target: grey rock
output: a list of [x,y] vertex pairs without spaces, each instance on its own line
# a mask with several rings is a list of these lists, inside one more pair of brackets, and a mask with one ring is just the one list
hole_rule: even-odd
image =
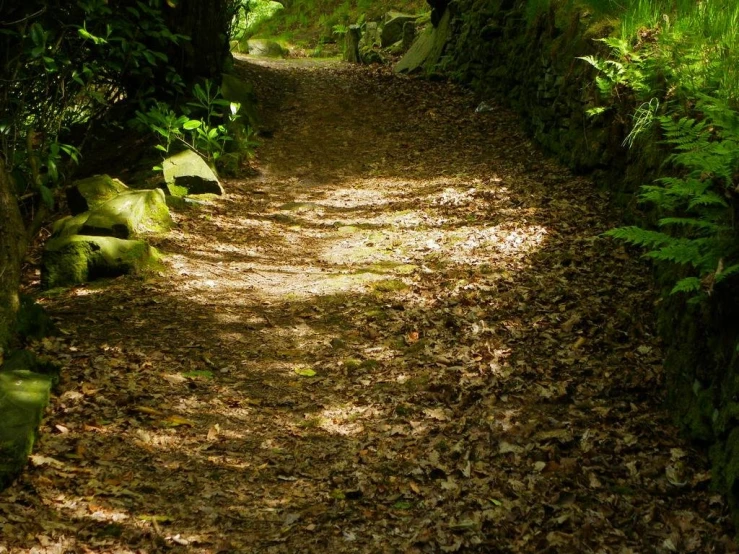
[[188,194],[214,194],[223,195],[224,191],[217,177],[213,171],[198,154],[190,150],[186,150],[164,160],[162,166],[167,189],[170,194],[177,196],[184,196]]
[[287,51],[278,43],[272,40],[260,39],[251,39],[247,41],[248,54],[252,56],[258,57],[279,58],[287,56]]
[[381,46],[384,48],[390,46],[403,38],[403,30],[405,23],[416,21],[416,16],[397,12],[388,12],[385,16],[383,25],[380,36]]
[[67,202],[70,210],[73,215],[79,214],[90,210],[102,204],[108,200],[129,189],[124,183],[107,175],[96,175],[91,177],[73,182],[71,186],[66,189]]
[[344,60],[351,63],[360,63],[361,60],[359,52],[360,34],[361,34],[360,27],[356,25],[351,25],[348,29],[345,38],[345,45],[343,57]]

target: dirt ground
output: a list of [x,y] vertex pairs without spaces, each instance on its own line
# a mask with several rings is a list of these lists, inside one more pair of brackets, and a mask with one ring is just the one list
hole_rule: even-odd
[[267,130],[252,167],[240,178],[225,181],[225,197],[175,214],[176,230],[153,241],[166,257],[162,274],[146,279],[131,276],[41,296],[61,333],[36,345],[37,350],[62,362],[63,375],[30,466],[13,487],[0,494],[0,552],[37,553],[429,553],[452,552],[550,553],[736,552],[724,501],[711,490],[706,455],[682,440],[663,407],[662,351],[655,331],[649,271],[636,254],[598,236],[617,223],[606,194],[546,157],[525,137],[515,116],[493,102],[491,112],[475,113],[476,99],[454,85],[394,76],[387,71],[305,60],[261,62],[239,60],[239,72],[257,86]]

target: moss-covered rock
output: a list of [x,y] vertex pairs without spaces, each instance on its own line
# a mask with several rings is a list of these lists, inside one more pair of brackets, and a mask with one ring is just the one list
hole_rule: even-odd
[[90,212],[86,220],[79,230],[78,234],[102,236],[112,236],[125,239],[146,234],[167,232],[172,226],[172,219],[166,203],[165,196],[161,189],[150,189],[124,192],[110,199]]
[[35,442],[37,430],[50,397],[51,390],[57,376],[56,368],[40,363],[30,352],[20,351],[10,356],[0,370],[0,445],[0,490],[8,485],[24,467]]
[[142,273],[155,267],[159,257],[157,250],[140,240],[126,240],[113,237],[74,235],[74,236],[54,238],[48,241],[43,255],[41,283],[44,289],[84,283],[101,277],[113,277],[131,273]]
[[377,49],[370,47],[361,47],[359,53],[360,61],[364,64],[370,65],[373,64],[383,64],[385,60],[382,54]]
[[88,212],[62,218],[53,225],[52,236],[56,238],[70,237],[74,235],[111,236],[125,239],[146,234],[167,232],[173,224],[164,193],[161,189],[146,189],[144,190],[128,190],[115,196]]
[[107,175],[97,175],[89,178],[76,181],[66,190],[67,201],[71,212],[74,215],[89,211],[104,203],[110,199],[125,191],[129,190],[127,186],[118,179],[114,179]]
[[397,73],[433,72],[440,61],[446,47],[452,35],[452,25],[451,12],[447,9],[437,27],[429,26],[420,34],[406,54],[396,65],[394,69]]
[[287,56],[287,51],[278,43],[274,41],[265,39],[251,39],[247,41],[247,48],[248,54],[256,57],[279,58]]
[[162,166],[168,192],[175,196],[184,196],[188,194],[212,194],[223,195],[224,191],[217,177],[213,171],[198,154],[190,150],[185,150],[164,160]]

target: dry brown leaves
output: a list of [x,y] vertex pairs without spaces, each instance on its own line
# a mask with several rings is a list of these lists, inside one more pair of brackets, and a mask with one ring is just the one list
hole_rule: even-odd
[[705,455],[684,442],[660,407],[663,385],[660,343],[655,336],[648,268],[598,235],[612,225],[604,194],[546,158],[525,137],[506,109],[475,115],[473,98],[451,85],[394,77],[386,71],[293,61],[240,67],[260,88],[272,137],[259,149],[258,176],[227,183],[227,198],[177,215],[178,229],[158,243],[168,257],[166,274],[146,282],[131,278],[71,290],[44,300],[63,333],[36,346],[64,364],[63,380],[28,472],[0,497],[0,551],[23,552],[602,552],[735,552],[722,498],[710,492]]

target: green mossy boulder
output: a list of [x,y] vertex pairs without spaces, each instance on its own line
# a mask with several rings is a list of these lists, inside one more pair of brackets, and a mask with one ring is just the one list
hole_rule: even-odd
[[52,236],[56,238],[76,235],[109,236],[125,239],[145,234],[168,232],[173,223],[162,189],[149,189],[123,192],[112,198],[91,211],[63,218],[54,223]]
[[286,57],[287,53],[286,50],[278,43],[272,40],[260,39],[252,39],[247,41],[248,53],[249,55],[257,57],[278,58]]
[[106,202],[90,212],[85,222],[79,230],[79,234],[99,236],[112,236],[124,239],[145,234],[168,232],[173,223],[165,198],[164,192],[160,189],[143,190],[124,192]]
[[51,391],[57,376],[56,372],[40,364],[30,352],[20,351],[13,354],[0,369],[0,444],[0,489],[6,487],[18,475],[25,465],[32,450],[38,428],[49,400]]
[[436,28],[429,26],[420,34],[404,57],[397,63],[394,69],[396,73],[412,73],[420,71],[431,73],[439,62],[446,46],[451,36],[451,14],[447,9]]
[[104,203],[110,199],[125,191],[129,190],[127,186],[118,179],[114,179],[107,175],[97,175],[89,178],[76,181],[66,190],[67,201],[72,214],[75,215],[91,210]]
[[373,48],[369,47],[361,47],[359,53],[361,62],[367,65],[374,64],[384,64],[385,60],[382,55],[379,51]]
[[173,196],[184,196],[190,194],[212,194],[223,195],[224,191],[213,171],[198,154],[190,150],[186,150],[166,159],[162,164],[167,190]]
[[380,35],[381,46],[385,48],[401,40],[403,36],[403,30],[405,23],[416,21],[416,16],[392,11],[385,14],[384,23]]
[[345,36],[345,41],[343,59],[350,63],[361,63],[359,51],[360,45],[360,27],[356,25],[350,25]]
[[131,273],[143,273],[148,269],[154,269],[159,258],[157,251],[142,240],[126,240],[113,237],[74,235],[72,236],[53,238],[47,242],[43,256],[41,282],[42,287],[46,289],[62,286],[81,284],[98,278],[118,276]]

